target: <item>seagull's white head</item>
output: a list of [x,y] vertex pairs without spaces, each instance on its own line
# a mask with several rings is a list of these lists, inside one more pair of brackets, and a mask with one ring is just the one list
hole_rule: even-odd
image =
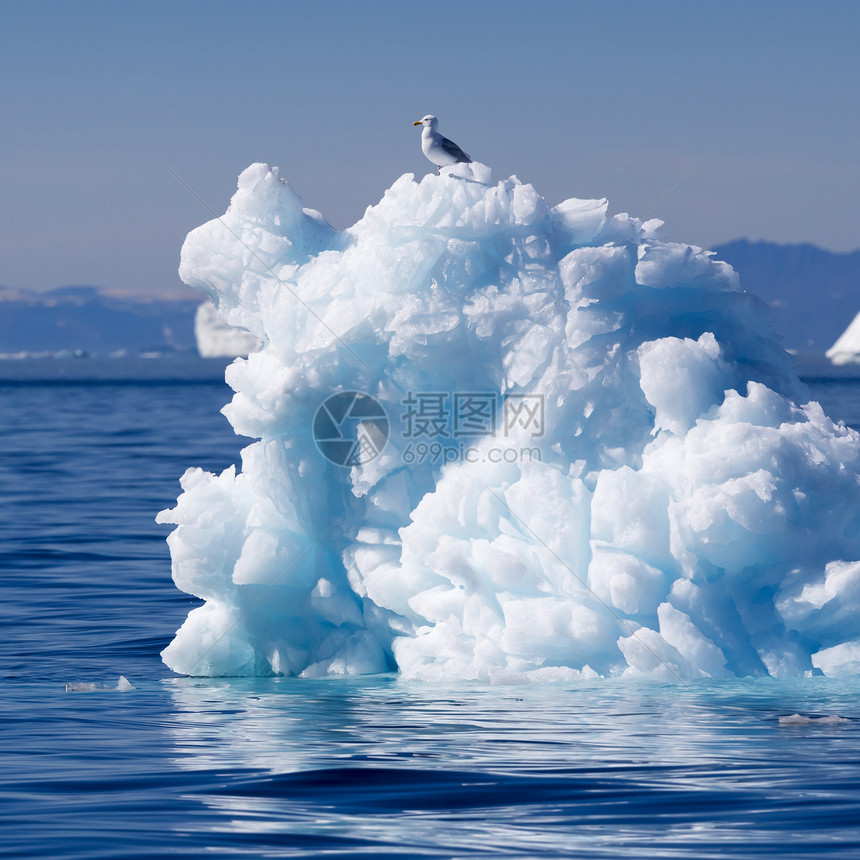
[[436,116],[428,114],[421,119],[413,123],[414,126],[421,125],[434,131],[438,124],[438,121]]

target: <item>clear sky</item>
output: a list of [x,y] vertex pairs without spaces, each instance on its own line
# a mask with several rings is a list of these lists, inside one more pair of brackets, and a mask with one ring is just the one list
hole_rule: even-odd
[[276,164],[310,207],[320,209],[338,229],[350,225],[405,171],[421,176],[434,169],[422,156],[414,120],[429,112],[440,116],[440,129],[503,179],[514,172],[554,203],[570,197],[609,197],[611,211],[643,214],[695,163],[695,168],[648,213],[665,221],[668,238],[709,246],[740,237],[786,243],[808,241],[842,252],[860,247],[860,2],[760,0],[614,2],[473,0],[310,2],[195,0],[0,0],[0,285],[30,290],[80,283],[136,291],[176,289],[179,251],[186,232],[213,215],[173,177],[166,164],[218,215],[225,210],[240,171],[255,160]]

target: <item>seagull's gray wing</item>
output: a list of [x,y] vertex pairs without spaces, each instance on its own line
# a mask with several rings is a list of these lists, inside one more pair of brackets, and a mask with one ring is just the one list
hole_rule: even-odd
[[440,135],[439,142],[440,146],[450,155],[457,160],[457,163],[471,163],[472,161],[471,157],[462,150],[459,146],[449,139]]

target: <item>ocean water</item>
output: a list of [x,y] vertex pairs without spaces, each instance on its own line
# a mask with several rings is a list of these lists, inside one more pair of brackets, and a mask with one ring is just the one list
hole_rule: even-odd
[[[217,471],[237,461],[242,445],[218,411],[231,394],[223,382],[66,381],[0,385],[0,568],[2,575],[0,658],[0,856],[57,858],[250,857],[858,857],[860,852],[860,680],[751,680],[681,684],[615,680],[571,684],[498,687],[407,683],[393,675],[351,679],[184,679],[169,673],[158,656],[195,601],[173,588],[165,539],[169,529],[154,524],[155,513],[174,504],[182,471],[193,465]],[[860,428],[860,381],[818,381],[810,386],[829,414]],[[779,718],[797,713],[811,719],[789,723]],[[134,689],[115,689],[122,675]]]

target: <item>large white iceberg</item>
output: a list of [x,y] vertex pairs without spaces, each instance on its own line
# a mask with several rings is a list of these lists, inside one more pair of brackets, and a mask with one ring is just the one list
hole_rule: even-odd
[[205,358],[246,356],[260,347],[260,343],[258,339],[245,330],[226,324],[211,301],[205,301],[197,307],[194,320],[194,333],[198,354]]
[[226,371],[235,395],[224,411],[237,433],[257,439],[242,452],[241,471],[186,471],[178,506],[158,517],[177,526],[169,538],[176,586],[203,599],[162,655],[172,670],[195,675],[402,673],[413,678],[506,681],[640,673],[680,677],[856,673],[860,668],[860,491],[860,436],[824,415],[797,380],[758,300],[740,289],[734,270],[702,249],[661,239],[657,222],[609,214],[606,200],[569,200],[555,207],[515,177],[494,184],[483,164],[460,165],[437,176],[402,176],[353,228],[337,233],[267,164],[244,170],[228,212],[190,233],[182,250],[181,277],[213,298],[224,321],[255,334],[263,347]]

